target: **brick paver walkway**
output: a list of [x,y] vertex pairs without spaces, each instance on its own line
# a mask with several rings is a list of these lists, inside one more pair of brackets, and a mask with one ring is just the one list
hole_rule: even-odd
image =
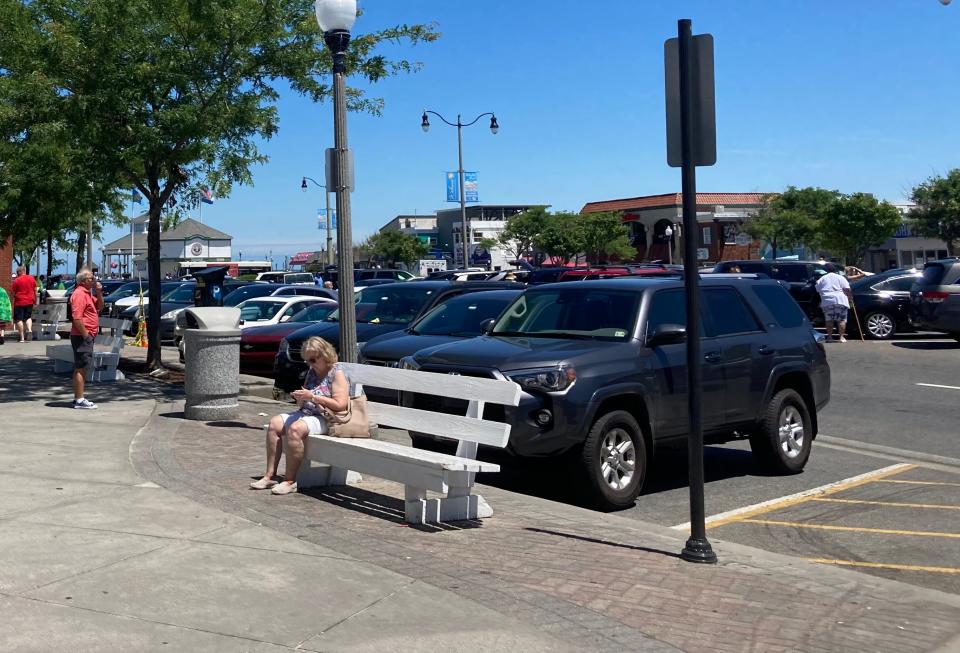
[[637,651],[863,652],[960,651],[960,598],[841,569],[829,568],[733,544],[714,541],[721,563],[714,566],[692,565],[677,558],[684,536],[653,525],[487,487],[480,489],[496,511],[491,520],[412,529],[402,522],[402,486],[367,477],[360,487],[339,487],[284,498],[247,490],[247,483],[263,469],[263,413],[279,412],[276,402],[242,401],[242,417],[235,422],[209,423],[183,421],[179,403],[160,404],[152,424],[135,441],[132,458],[139,473],[190,498],[481,602],[491,608],[527,622],[586,650]]

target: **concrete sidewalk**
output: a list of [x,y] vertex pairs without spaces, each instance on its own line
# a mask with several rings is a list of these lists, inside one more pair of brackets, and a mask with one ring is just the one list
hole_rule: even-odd
[[[721,564],[701,567],[677,559],[685,537],[673,530],[487,486],[480,489],[496,511],[492,519],[413,529],[402,522],[401,487],[368,476],[360,485],[279,497],[245,488],[263,466],[263,423],[282,406],[266,399],[244,398],[237,421],[201,423],[183,420],[178,388],[137,377],[120,384],[92,386],[88,395],[102,407],[97,411],[71,411],[65,377],[52,377],[42,356],[44,342],[0,347],[0,488],[6,490],[0,513],[0,650],[168,650],[171,645],[188,650],[436,651],[873,651],[960,651],[960,597],[714,540]],[[405,433],[386,431],[381,436],[403,441]],[[38,434],[36,424],[54,426]]]

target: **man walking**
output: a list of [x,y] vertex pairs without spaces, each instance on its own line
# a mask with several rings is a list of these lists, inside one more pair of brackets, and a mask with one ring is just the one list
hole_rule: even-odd
[[849,301],[853,298],[849,283],[844,277],[837,273],[835,265],[827,263],[823,268],[827,271],[816,281],[816,289],[820,296],[821,301],[820,305],[825,317],[827,341],[833,341],[833,327],[835,321],[838,325],[839,339],[841,343],[846,342],[845,333]]
[[18,266],[17,275],[12,284],[14,312],[13,316],[20,343],[24,343],[32,337],[32,310],[37,301],[37,283],[34,277],[28,274],[24,266]]
[[84,388],[87,368],[93,363],[94,341],[99,329],[99,313],[103,308],[102,286],[88,269],[83,269],[76,276],[76,287],[70,299],[72,322],[70,339],[74,354],[73,388],[74,394],[73,409],[96,409],[97,405],[84,398]]

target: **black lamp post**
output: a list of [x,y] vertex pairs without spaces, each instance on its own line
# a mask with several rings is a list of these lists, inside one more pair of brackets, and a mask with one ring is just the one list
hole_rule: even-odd
[[463,257],[463,266],[466,270],[469,266],[470,229],[466,216],[466,208],[462,146],[462,128],[474,125],[480,118],[491,115],[490,130],[494,135],[499,131],[499,125],[497,119],[493,112],[482,113],[468,123],[461,123],[461,114],[458,114],[456,123],[449,122],[440,114],[431,110],[423,110],[421,126],[425,133],[431,128],[427,114],[432,114],[438,117],[446,124],[457,128],[458,146],[458,161],[459,189],[461,213],[461,230]]
[[311,182],[317,186],[325,190],[326,206],[326,264],[333,264],[331,222],[330,203],[330,190],[312,178],[304,176],[302,179],[301,188],[302,192],[307,192],[308,188],[307,181]]
[[316,16],[326,44],[333,56],[334,143],[336,208],[338,217],[337,230],[337,247],[339,274],[339,333],[340,339],[339,356],[342,361],[355,363],[357,359],[356,320],[354,304],[354,291],[352,234],[349,190],[346,183],[346,167],[349,162],[347,139],[346,100],[345,91],[346,53],[350,39],[350,31],[357,17],[357,0],[316,0],[315,5]]

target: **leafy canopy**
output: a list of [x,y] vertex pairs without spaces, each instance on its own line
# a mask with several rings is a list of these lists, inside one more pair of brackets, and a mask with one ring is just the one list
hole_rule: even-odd
[[822,221],[820,232],[825,248],[843,260],[845,264],[861,264],[868,248],[879,245],[894,234],[902,221],[900,213],[897,209],[886,201],[880,202],[871,195],[864,193],[855,193],[837,198]]
[[426,256],[429,250],[428,245],[415,236],[397,231],[387,231],[375,234],[368,239],[367,243],[375,255],[388,261],[393,265],[400,262],[410,265]]
[[910,199],[918,206],[910,212],[911,224],[920,235],[931,238],[938,238],[947,242],[949,256],[955,255],[958,241],[960,241],[960,169],[953,169],[944,177],[934,176],[914,188]]

